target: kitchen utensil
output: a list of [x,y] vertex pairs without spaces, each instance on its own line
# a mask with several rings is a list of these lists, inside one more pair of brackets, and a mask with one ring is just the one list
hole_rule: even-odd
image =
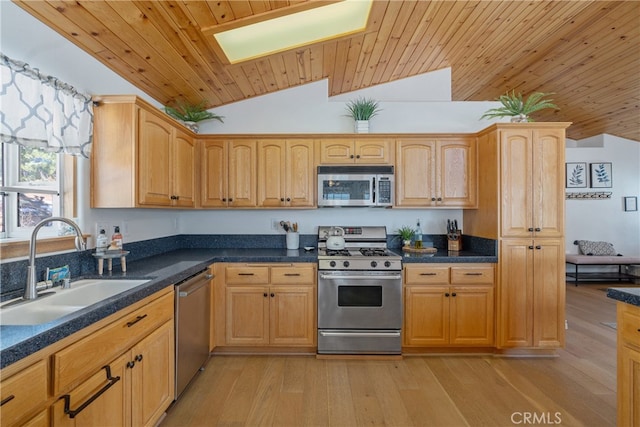
[[344,229],[340,227],[331,227],[328,233],[326,244],[328,249],[339,250],[344,249],[345,245],[344,233]]

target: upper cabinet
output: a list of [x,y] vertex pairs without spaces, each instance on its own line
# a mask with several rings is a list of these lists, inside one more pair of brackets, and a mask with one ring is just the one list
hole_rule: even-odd
[[443,207],[472,208],[477,206],[477,175],[476,142],[474,137],[461,137],[459,138],[429,138],[401,139],[396,141],[396,185],[397,189],[396,206],[401,207]]
[[190,134],[181,128],[179,124],[145,102],[133,96],[111,96],[100,98],[98,107],[94,108],[94,138],[91,161],[91,208],[157,207],[179,207],[186,208],[195,207],[195,174],[194,170],[195,142]]
[[393,164],[393,157],[392,142],[386,139],[362,138],[355,139],[345,138],[335,138],[330,139],[325,139],[320,141],[318,158],[320,164]]
[[201,145],[201,193],[200,206],[212,208],[233,207],[249,208],[257,206],[257,176],[256,172],[257,160],[257,141],[251,140],[226,141],[222,140],[202,140]]
[[501,236],[506,237],[561,237],[563,233],[564,203],[564,153],[565,149],[564,136],[565,128],[515,129],[500,130],[500,157],[502,161],[500,169],[500,181],[502,185],[502,203]]
[[293,139],[291,140],[263,140],[258,142],[258,207],[315,207],[315,170],[313,140]]

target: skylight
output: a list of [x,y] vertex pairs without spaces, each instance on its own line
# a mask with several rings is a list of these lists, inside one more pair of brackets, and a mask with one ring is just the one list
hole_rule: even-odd
[[233,64],[243,61],[354,33],[365,29],[373,0],[345,0],[340,2],[294,13],[212,34],[229,62]]

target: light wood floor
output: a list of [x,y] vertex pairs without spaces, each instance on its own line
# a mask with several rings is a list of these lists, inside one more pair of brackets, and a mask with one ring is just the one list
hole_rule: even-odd
[[161,426],[473,426],[494,426],[527,425],[524,417],[538,417],[536,424],[559,424],[567,426],[616,426],[616,331],[601,322],[615,322],[615,301],[606,298],[605,284],[567,286],[567,317],[569,324],[565,347],[556,358],[510,358],[487,356],[412,356],[397,360],[321,360],[308,356],[215,356],[168,413]]

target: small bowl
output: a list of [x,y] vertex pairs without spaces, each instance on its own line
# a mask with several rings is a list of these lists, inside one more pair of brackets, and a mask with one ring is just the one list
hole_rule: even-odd
[[305,251],[310,252],[308,251],[312,251],[316,248],[312,246],[305,246],[304,249]]

